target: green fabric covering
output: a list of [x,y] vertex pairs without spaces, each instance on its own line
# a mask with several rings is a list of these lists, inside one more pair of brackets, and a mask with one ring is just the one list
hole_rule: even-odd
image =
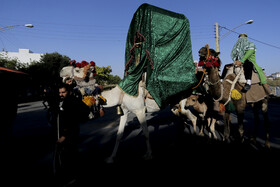
[[[138,92],[138,84],[141,79],[143,72],[147,72],[147,89],[160,107],[164,106],[170,97],[189,89],[197,82],[195,75],[195,67],[193,63],[192,50],[190,35],[190,28],[188,19],[183,15],[166,10],[147,4],[142,4],[137,10],[134,15],[129,28],[126,44],[125,59],[125,74],[123,80],[119,83],[119,87],[126,93],[133,96],[137,96]],[[141,42],[140,47],[135,47],[135,43],[138,43]]]

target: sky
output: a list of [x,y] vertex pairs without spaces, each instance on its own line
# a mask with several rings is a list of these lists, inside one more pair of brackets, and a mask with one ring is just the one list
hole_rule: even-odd
[[[130,23],[135,12],[141,4],[146,3],[178,13],[183,14],[188,18],[190,25],[193,60],[198,60],[198,50],[207,44],[214,49],[216,48],[215,41],[215,23],[219,24],[220,48],[220,57],[222,61],[222,67],[226,64],[232,63],[230,55],[232,49],[240,33],[246,33],[250,41],[254,42],[257,48],[256,57],[257,64],[265,69],[265,73],[269,75],[273,73],[280,72],[280,16],[279,14],[280,0],[245,0],[226,1],[222,0],[126,0],[17,0],[1,0],[0,13],[0,28],[7,26],[15,25],[34,24],[33,28],[18,26],[8,30],[0,31],[0,49],[11,52],[18,52],[18,48],[25,49],[29,49],[35,53],[50,53],[57,52],[68,57],[73,60],[80,61],[84,60],[89,61],[95,61],[98,67],[106,66],[111,66],[113,75],[117,75],[123,78],[125,59],[125,47],[127,34]],[[253,20],[253,24],[242,24],[249,20]],[[237,28],[232,32],[228,33],[232,28]]]

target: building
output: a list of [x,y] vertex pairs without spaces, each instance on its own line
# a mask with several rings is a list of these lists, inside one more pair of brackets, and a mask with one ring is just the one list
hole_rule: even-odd
[[12,52],[4,51],[0,52],[0,57],[10,59],[8,60],[13,60],[15,59],[22,63],[30,64],[31,62],[36,61],[40,61],[41,58],[43,54],[35,53],[28,49],[19,49],[19,51],[17,52]]
[[277,72],[272,74],[270,75],[275,79],[280,78],[280,72]]

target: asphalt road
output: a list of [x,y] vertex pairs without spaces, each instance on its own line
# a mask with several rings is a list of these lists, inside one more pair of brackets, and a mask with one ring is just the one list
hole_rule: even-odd
[[[177,186],[194,181],[201,183],[210,184],[206,181],[212,178],[222,178],[226,177],[231,184],[242,180],[250,182],[251,178],[244,177],[253,173],[263,177],[257,180],[266,179],[263,175],[273,176],[275,169],[279,170],[280,160],[280,100],[274,100],[269,102],[269,115],[271,122],[271,149],[266,149],[263,142],[264,137],[262,124],[259,129],[258,143],[254,146],[250,141],[250,136],[253,131],[253,115],[248,107],[245,118],[245,132],[246,138],[245,143],[241,144],[235,141],[234,134],[236,130],[236,119],[233,113],[233,134],[230,143],[221,142],[223,126],[222,122],[216,126],[218,133],[218,141],[210,140],[206,137],[194,136],[189,121],[186,128],[181,121],[171,113],[169,108],[153,114],[147,114],[153,156],[153,160],[144,160],[143,156],[146,150],[144,138],[139,127],[139,123],[132,113],[129,117],[129,121],[114,164],[106,164],[105,159],[111,155],[115,141],[119,117],[116,113],[116,108],[107,108],[104,116],[81,125],[81,140],[79,150],[80,154],[79,165],[79,175],[74,186],[86,186],[123,185],[127,186],[155,184],[161,184]],[[5,165],[3,179],[9,179],[5,186],[54,186],[53,168],[52,164],[55,138],[52,127],[47,124],[46,113],[41,102],[19,104],[17,117],[15,121],[12,140],[8,143],[9,147],[2,151],[9,156],[1,160]]]

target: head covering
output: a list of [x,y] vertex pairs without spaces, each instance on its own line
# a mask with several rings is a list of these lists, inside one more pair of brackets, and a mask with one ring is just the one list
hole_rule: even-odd
[[239,37],[239,38],[243,36],[244,37],[248,37],[247,34],[243,33],[244,34],[240,34]]
[[232,60],[234,61],[238,59],[239,60],[241,60],[244,56],[247,50],[248,51],[250,49],[254,49],[256,52],[256,47],[254,43],[249,41],[247,35],[245,34],[240,34],[238,39],[232,50],[231,55]]

